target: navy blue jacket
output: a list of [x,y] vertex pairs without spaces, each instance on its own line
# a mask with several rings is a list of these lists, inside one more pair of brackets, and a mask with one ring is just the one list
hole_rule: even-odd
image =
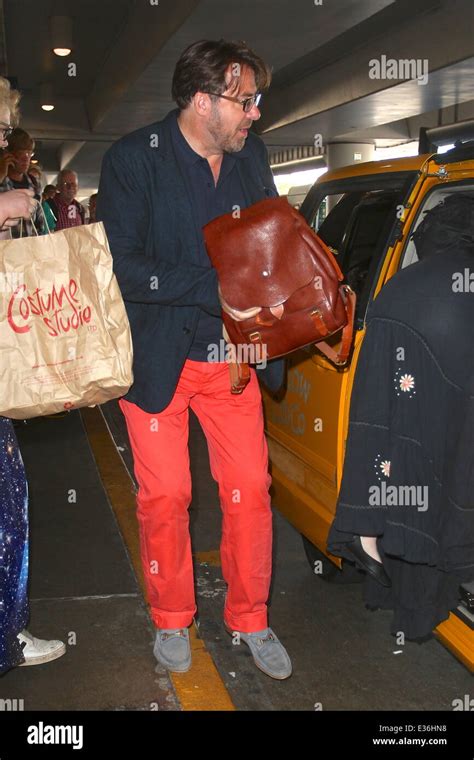
[[[116,142],[104,155],[98,194],[97,219],[104,222],[114,262],[114,269],[125,303],[131,327],[134,352],[134,384],[125,398],[149,413],[159,413],[171,402],[183,366],[191,345],[201,309],[217,316],[221,314],[216,269],[198,264],[201,230],[196,228],[190,199],[172,147],[170,123],[177,113],[172,111],[162,120],[127,135]],[[250,132],[237,164],[249,205],[277,193],[263,141]],[[270,390],[277,391],[284,381],[285,362],[280,359],[269,363],[267,367],[257,372]]]

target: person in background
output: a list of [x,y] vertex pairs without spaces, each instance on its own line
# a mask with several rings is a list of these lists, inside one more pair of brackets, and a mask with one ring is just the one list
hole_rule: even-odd
[[341,487],[335,518],[327,538],[330,553],[346,558],[366,572],[365,601],[370,608],[393,609],[391,634],[403,632],[407,639],[424,639],[458,605],[460,584],[474,581],[474,360],[472,349],[474,342],[473,293],[463,279],[474,268],[474,192],[453,192],[424,214],[413,235],[418,261],[395,273],[368,308],[366,333],[359,357],[351,400],[349,428]]
[[93,223],[96,222],[96,215],[97,193],[95,193],[90,196],[89,203],[89,223]]
[[[25,472],[12,421],[0,415],[0,675],[16,665],[32,665],[44,663],[62,656],[66,652],[65,644],[58,640],[42,640],[34,637],[25,629],[29,615],[27,588],[29,556],[28,529],[28,493]],[[0,195],[0,230],[14,229],[20,218],[27,220],[36,213],[38,204],[32,187],[3,191]],[[0,76],[0,149],[7,147],[7,137],[12,129],[11,122],[18,122],[18,110],[19,92],[11,90],[9,81]]]
[[81,225],[85,223],[85,212],[83,207],[75,198],[78,191],[78,177],[76,172],[68,169],[64,169],[58,173],[57,190],[56,197],[47,199],[46,202],[50,207],[56,219],[56,230],[60,230]]
[[[30,161],[34,154],[35,142],[28,132],[16,126],[7,137],[7,150],[2,153],[0,164],[0,192],[4,192],[19,189],[32,189],[34,197],[39,202],[41,198],[41,185],[37,178],[29,173]],[[44,228],[41,210],[37,207],[34,217],[11,228],[12,237],[16,238],[38,234],[43,234]]]
[[28,175],[36,179],[39,186],[41,187],[42,185],[42,172],[41,167],[37,164],[32,164],[31,161],[28,170]]
[[53,185],[46,185],[43,191],[42,198],[42,206],[48,230],[51,232],[55,231],[56,228],[57,220],[49,203],[46,202],[47,200],[52,199],[56,196],[56,187]]
[[44,201],[55,197],[57,192],[56,187],[55,185],[49,184],[44,187],[44,189],[42,195],[42,200]]

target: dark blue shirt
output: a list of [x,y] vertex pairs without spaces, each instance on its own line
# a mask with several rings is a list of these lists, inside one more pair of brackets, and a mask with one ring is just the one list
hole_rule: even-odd
[[[236,164],[240,157],[234,154],[224,153],[217,185],[216,185],[208,160],[195,152],[182,134],[176,116],[172,121],[171,131],[174,151],[190,197],[196,227],[201,231],[203,226],[218,216],[234,211],[234,207],[238,206],[243,209],[249,204],[242,186]],[[188,356],[189,360],[208,361],[210,345],[218,345],[222,338],[222,319],[208,313],[201,308],[195,335]],[[211,267],[211,263],[207,254],[202,234],[199,234],[199,265]]]
[[[133,384],[125,398],[150,414],[164,410],[172,399],[191,345],[201,309],[218,317],[222,314],[217,292],[217,274],[215,268],[199,264],[197,251],[199,227],[194,222],[194,214],[189,193],[173,147],[172,128],[176,121],[176,111],[171,111],[163,120],[155,122],[119,139],[104,155],[98,196],[97,219],[104,222],[113,258],[113,267],[126,307],[133,340]],[[250,131],[243,149],[233,155],[247,201],[246,206],[277,195],[264,142]],[[256,368],[257,375],[271,391],[277,391],[284,383],[285,363],[283,359],[271,360],[265,369]],[[150,151],[150,134],[159,137],[156,148]],[[151,277],[159,279],[159,287],[150,288]]]

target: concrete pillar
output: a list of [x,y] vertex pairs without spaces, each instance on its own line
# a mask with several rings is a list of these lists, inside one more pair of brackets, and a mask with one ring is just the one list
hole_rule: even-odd
[[327,143],[327,155],[326,157],[328,170],[336,169],[344,166],[373,160],[375,148],[373,144],[361,143]]
[[[341,167],[373,160],[375,148],[373,144],[361,143],[327,143],[326,160],[328,171]],[[327,214],[334,207],[341,196],[330,196],[327,201]]]
[[5,31],[4,8],[4,0],[0,0],[0,76],[6,77],[9,73],[8,69],[7,54]]

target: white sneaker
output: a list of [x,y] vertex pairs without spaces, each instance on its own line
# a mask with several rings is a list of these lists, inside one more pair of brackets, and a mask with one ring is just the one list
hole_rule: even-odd
[[25,628],[17,637],[23,650],[23,655],[26,661],[19,664],[25,666],[36,665],[48,662],[58,658],[65,654],[66,650],[66,646],[62,641],[56,640],[43,640],[32,636]]

